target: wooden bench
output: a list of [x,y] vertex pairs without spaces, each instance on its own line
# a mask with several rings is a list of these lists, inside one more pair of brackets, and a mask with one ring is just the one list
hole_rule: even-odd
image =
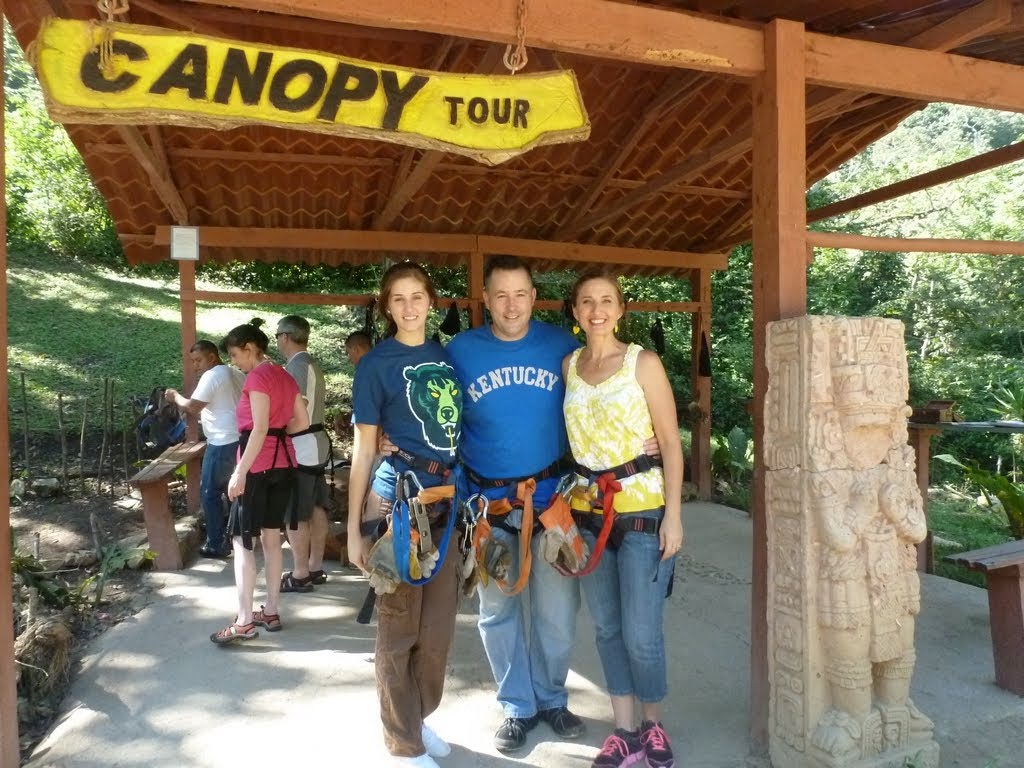
[[184,566],[169,502],[169,484],[175,477],[175,471],[186,464],[189,479],[198,483],[202,459],[206,446],[205,441],[189,441],[169,448],[130,479],[128,483],[141,491],[144,518],[149,539],[149,548],[156,552],[155,565],[159,570],[179,570]]
[[1024,540],[1016,540],[1003,544],[963,553],[948,555],[944,559],[986,574],[988,585],[988,597],[996,684],[1020,696],[1024,696]]

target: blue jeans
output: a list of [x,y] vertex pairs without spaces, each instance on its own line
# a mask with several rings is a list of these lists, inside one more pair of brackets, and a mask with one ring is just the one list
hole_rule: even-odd
[[[596,645],[605,675],[608,693],[613,696],[634,696],[643,703],[657,703],[667,695],[666,661],[663,628],[663,610],[668,586],[674,576],[674,558],[661,561],[659,536],[629,530],[617,550],[605,549],[597,569],[582,579],[583,593],[595,625]],[[594,534],[584,529],[582,533],[592,551],[596,540]]]
[[[526,591],[514,596],[506,596],[491,579],[486,587],[478,586],[480,602],[478,627],[498,690],[497,697],[507,717],[530,718],[540,710],[567,706],[568,694],[565,684],[575,640],[576,615],[581,604],[578,579],[561,576],[540,555],[539,536],[535,536],[532,543],[532,564],[528,583],[530,614],[530,635],[527,643],[524,603]],[[509,577],[509,584],[518,578],[519,545],[517,536],[495,527],[492,535],[509,547],[514,564]],[[506,520],[517,529],[521,522],[521,510],[513,510]]]
[[201,498],[206,527],[206,548],[220,551],[224,549],[225,511],[221,496],[226,493],[231,474],[235,468],[238,445],[237,441],[229,444],[216,446],[207,444],[202,463],[200,480]]

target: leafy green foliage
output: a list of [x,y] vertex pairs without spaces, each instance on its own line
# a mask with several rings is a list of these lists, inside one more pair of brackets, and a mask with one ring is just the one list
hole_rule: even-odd
[[79,588],[80,592],[84,594],[85,590],[90,586],[95,585],[93,600],[93,604],[98,606],[101,602],[106,583],[112,574],[128,567],[137,561],[148,562],[155,560],[156,553],[148,548],[140,547],[129,547],[117,543],[102,548],[98,572],[82,583]]
[[1024,539],[1024,487],[1017,485],[1004,475],[998,474],[981,468],[976,465],[971,466],[965,465],[949,454],[935,455],[935,459],[960,467],[968,479],[979,486],[991,505],[995,507],[993,499],[997,500],[1007,518],[1011,532],[1016,539]]
[[9,93],[6,104],[5,136],[7,171],[8,235],[12,246],[30,252],[46,249],[67,259],[82,260],[111,266],[123,264],[123,254],[104,200],[93,184],[80,155],[63,128],[50,120],[44,108],[41,91],[9,27],[5,23],[4,36],[5,55],[10,68],[6,83]]
[[962,566],[944,561],[946,555],[973,550],[1003,543],[1012,539],[1005,516],[1000,510],[978,505],[974,499],[948,487],[934,488],[929,498],[928,511],[929,528],[936,538],[934,545],[935,571],[937,575],[986,588],[986,579],[984,575]]

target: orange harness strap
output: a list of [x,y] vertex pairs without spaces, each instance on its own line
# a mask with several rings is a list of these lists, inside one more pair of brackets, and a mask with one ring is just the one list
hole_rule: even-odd
[[573,575],[577,577],[586,576],[595,570],[599,563],[614,523],[615,513],[613,504],[616,493],[622,490],[622,486],[616,479],[614,474],[609,471],[597,477],[596,483],[603,497],[603,524],[588,562],[580,571]]
[[[517,484],[515,499],[523,502],[522,522],[519,536],[520,550],[520,559],[519,574],[515,583],[510,588],[506,581],[496,580],[503,593],[510,596],[520,593],[525,587],[528,582],[532,561],[531,541],[533,533],[534,521],[533,496],[536,488],[536,482],[532,477]],[[488,515],[506,515],[514,506],[506,499],[500,499],[490,502],[488,509]]]

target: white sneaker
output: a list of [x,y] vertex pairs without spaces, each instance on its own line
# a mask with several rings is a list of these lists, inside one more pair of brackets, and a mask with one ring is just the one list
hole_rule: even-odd
[[445,741],[432,729],[428,725],[424,723],[422,727],[421,735],[423,743],[429,757],[445,757],[451,754],[451,746]]
[[431,758],[429,754],[424,754],[417,757],[392,757],[392,765],[398,768],[440,768],[436,762]]

